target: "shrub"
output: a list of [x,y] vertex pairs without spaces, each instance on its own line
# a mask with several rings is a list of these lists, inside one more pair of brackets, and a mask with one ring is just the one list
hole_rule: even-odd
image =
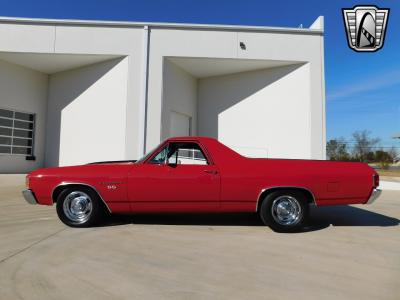
[[379,167],[383,170],[385,170],[389,169],[390,163],[391,162],[385,161],[381,161],[378,163]]

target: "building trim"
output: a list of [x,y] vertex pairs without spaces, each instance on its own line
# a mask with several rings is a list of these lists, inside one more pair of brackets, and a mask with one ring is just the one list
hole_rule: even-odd
[[143,31],[143,46],[142,53],[143,57],[142,66],[142,84],[141,91],[139,123],[140,128],[139,137],[139,155],[141,156],[145,154],[146,152],[147,116],[148,89],[149,79],[149,53],[150,33],[150,29],[148,26],[144,26]]
[[25,18],[20,18],[0,16],[0,22],[5,23],[33,24],[56,25],[72,25],[95,26],[129,27],[144,27],[146,26],[154,28],[173,29],[180,29],[178,28],[205,30],[203,29],[231,31],[255,31],[268,32],[289,33],[304,34],[319,35],[325,32],[321,29],[301,28],[281,27],[259,26],[228,25],[214,24],[203,24],[181,23],[144,22],[114,21],[86,20],[64,19]]

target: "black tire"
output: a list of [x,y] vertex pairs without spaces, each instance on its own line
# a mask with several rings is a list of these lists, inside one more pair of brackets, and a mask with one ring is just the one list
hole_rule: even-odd
[[[80,186],[76,186],[72,187],[68,187],[61,192],[57,198],[56,208],[59,219],[65,224],[71,227],[90,227],[99,224],[103,219],[106,214],[106,212],[103,204],[97,193],[92,190],[92,189]],[[86,208],[85,211],[89,211],[90,206],[90,213],[82,213],[80,220],[78,215],[73,212],[80,212],[79,209],[75,210],[73,209],[71,203],[74,201],[83,203],[84,205],[78,203],[76,207],[81,208]]]
[[[273,230],[279,232],[295,232],[301,230],[308,218],[309,208],[306,197],[301,191],[291,190],[279,190],[268,194],[264,198],[259,209],[259,214],[264,224],[269,226]],[[285,208],[289,207],[293,213],[286,219],[290,220],[286,222],[283,220],[287,211],[279,208],[283,206]]]

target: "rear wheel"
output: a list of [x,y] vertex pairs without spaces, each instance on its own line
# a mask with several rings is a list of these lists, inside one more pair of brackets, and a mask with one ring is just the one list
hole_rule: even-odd
[[274,230],[280,232],[291,232],[299,230],[303,227],[308,216],[308,204],[304,195],[300,191],[282,190],[280,191],[276,191],[269,194],[264,198],[259,211],[260,216],[263,222]]
[[75,187],[67,188],[61,192],[57,199],[57,203],[56,206],[58,215],[61,221],[65,224],[72,227],[88,227],[97,224],[101,220],[104,215],[104,209],[101,204],[99,197],[93,190],[79,186]]

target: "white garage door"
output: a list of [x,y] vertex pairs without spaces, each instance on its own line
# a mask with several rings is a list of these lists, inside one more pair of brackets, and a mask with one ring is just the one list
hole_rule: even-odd
[[175,112],[171,112],[170,117],[170,135],[171,137],[180,136],[190,136],[191,132],[191,117],[184,114],[179,113]]

